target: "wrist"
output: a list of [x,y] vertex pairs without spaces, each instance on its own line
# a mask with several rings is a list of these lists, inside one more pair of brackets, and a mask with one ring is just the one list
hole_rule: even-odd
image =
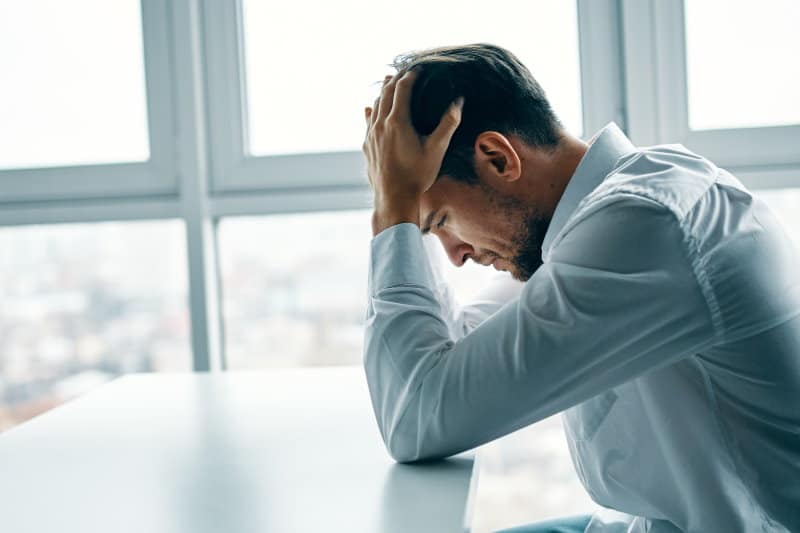
[[394,198],[387,201],[377,201],[373,212],[372,223],[373,237],[387,228],[402,223],[412,223],[419,226],[420,222],[419,217],[419,198]]

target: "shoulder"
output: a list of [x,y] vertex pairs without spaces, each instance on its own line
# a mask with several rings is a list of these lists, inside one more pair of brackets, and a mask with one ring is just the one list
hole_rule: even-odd
[[608,268],[614,265],[624,270],[665,265],[686,256],[686,241],[682,225],[672,210],[661,202],[636,192],[619,190],[585,204],[570,219],[556,238],[546,261],[583,264],[597,268]]
[[674,144],[642,148],[619,159],[614,169],[599,186],[585,200],[586,204],[607,201],[617,195],[633,195],[648,199],[663,206],[674,213],[681,220],[715,183],[719,170],[711,161],[690,151],[681,145]]
[[660,145],[639,149],[619,159],[614,168],[596,188],[582,200],[553,243],[553,248],[569,236],[582,239],[599,239],[605,242],[613,239],[643,248],[646,242],[667,241],[676,245],[685,245],[686,219],[693,208],[715,184],[719,170],[713,163],[680,145]]

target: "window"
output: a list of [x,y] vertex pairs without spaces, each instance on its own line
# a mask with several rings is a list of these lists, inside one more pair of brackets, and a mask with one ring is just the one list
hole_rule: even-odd
[[745,0],[685,0],[685,11],[689,125],[692,130],[743,128],[800,124],[800,64],[795,56],[800,48],[800,35],[797,31],[797,25],[800,20],[800,4],[794,0],[772,0],[756,3]]
[[190,364],[184,234],[182,222],[174,221],[82,224],[0,228],[0,270],[0,397],[0,430],[11,426],[124,373],[150,371],[189,370]]
[[271,216],[254,218],[229,218],[221,221],[219,231],[226,357],[228,368],[246,368],[272,366],[359,364],[362,356],[363,328],[366,307],[369,242],[371,238],[370,211],[355,211]]
[[794,56],[800,40],[794,28],[800,12],[797,3],[790,0],[768,0],[755,4],[740,0],[677,0],[673,1],[631,2],[623,6],[627,112],[630,137],[638,144],[681,143],[757,186],[773,186],[795,180],[800,161],[796,138],[800,138],[800,103],[795,95],[800,87],[800,69]]
[[794,242],[800,252],[800,188],[792,189],[778,189],[757,191],[758,196],[762,198],[776,215],[782,223],[788,235]]
[[[576,2],[560,0],[504,1],[493,5],[493,9],[511,9],[517,14],[503,19],[503,24],[486,24],[485,4],[452,0],[432,2],[413,0],[399,9],[394,3],[351,0],[333,3],[315,0],[277,3],[260,0],[242,0],[239,13],[226,3],[210,3],[208,17],[225,21],[226,30],[208,36],[211,53],[211,133],[222,150],[214,160],[214,185],[217,190],[306,187],[336,184],[365,186],[360,149],[364,135],[363,109],[378,96],[379,83],[391,69],[388,65],[396,55],[415,49],[470,42],[491,42],[509,48],[526,64],[547,92],[557,114],[571,131],[580,135],[584,131]],[[241,36],[238,49],[230,46],[231,36]],[[390,16],[392,23],[375,23]],[[243,87],[234,86],[239,79]]]
[[591,500],[575,473],[566,442],[560,415],[555,415],[481,447],[477,489],[475,494],[474,513],[471,531],[478,533],[488,533],[525,524],[572,515],[590,514],[600,508]]
[[101,0],[78,0],[67,2],[52,0],[34,0],[22,2],[4,2],[0,7],[0,71],[4,72],[0,89],[0,168],[20,168],[145,161],[149,158],[149,149],[140,1],[134,0],[109,2]]
[[376,82],[391,70],[386,65],[397,53],[447,44],[475,42],[491,42],[506,47],[519,56],[548,92],[556,111],[572,131],[581,134],[581,104],[576,3],[562,0],[508,1],[493,4],[493,10],[514,9],[516,16],[504,18],[503,24],[486,24],[484,4],[475,1],[449,0],[440,1],[410,0],[399,10],[394,2],[354,0],[335,2],[309,0],[276,4],[263,0],[245,0],[243,5],[244,43],[247,89],[249,140],[248,151],[253,155],[360,150],[364,132],[363,108],[377,96]]
[[[273,366],[360,364],[363,349],[363,326],[366,309],[369,243],[371,239],[371,210],[223,219],[219,228],[221,268],[223,290],[226,355],[229,368],[247,368]],[[431,259],[444,267],[439,270],[453,288],[455,297],[461,304],[468,303],[476,291],[494,276],[500,275],[492,269],[469,262],[459,269],[450,264],[436,236],[426,236],[426,250],[434,254]]]
[[[224,318],[224,355],[230,368],[361,363],[370,230],[369,199],[360,146],[364,132],[362,109],[373,100],[392,57],[405,51],[444,44],[490,41],[516,52],[542,84],[567,128],[588,137],[610,120],[616,120],[638,145],[680,141],[741,178],[768,202],[799,243],[800,183],[800,63],[796,61],[798,5],[794,0],[764,0],[756,5],[742,0],[501,0],[490,8],[514,13],[500,20],[475,0],[409,1],[401,9],[382,0],[270,2],[266,0],[194,1],[11,0],[0,3],[0,299],[0,430],[124,372],[217,368],[217,324]],[[555,418],[504,439],[488,452],[479,492],[476,532],[544,518],[544,514],[590,510],[568,463]],[[465,303],[496,272],[470,263],[458,270],[450,265],[434,239],[433,246],[459,301]],[[222,314],[215,301],[218,275],[222,283]],[[375,22],[391,12],[392,24]]]

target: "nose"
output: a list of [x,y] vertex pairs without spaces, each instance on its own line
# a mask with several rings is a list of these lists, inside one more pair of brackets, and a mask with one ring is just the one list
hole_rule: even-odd
[[469,257],[474,256],[474,248],[470,245],[452,236],[447,235],[443,233],[438,233],[437,235],[444,247],[449,259],[455,266],[460,267],[464,264]]

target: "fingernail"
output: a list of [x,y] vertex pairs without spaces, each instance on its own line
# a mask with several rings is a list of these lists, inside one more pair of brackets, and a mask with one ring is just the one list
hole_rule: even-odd
[[460,109],[462,109],[464,104],[464,98],[463,96],[459,96],[454,102],[455,106],[459,108]]

